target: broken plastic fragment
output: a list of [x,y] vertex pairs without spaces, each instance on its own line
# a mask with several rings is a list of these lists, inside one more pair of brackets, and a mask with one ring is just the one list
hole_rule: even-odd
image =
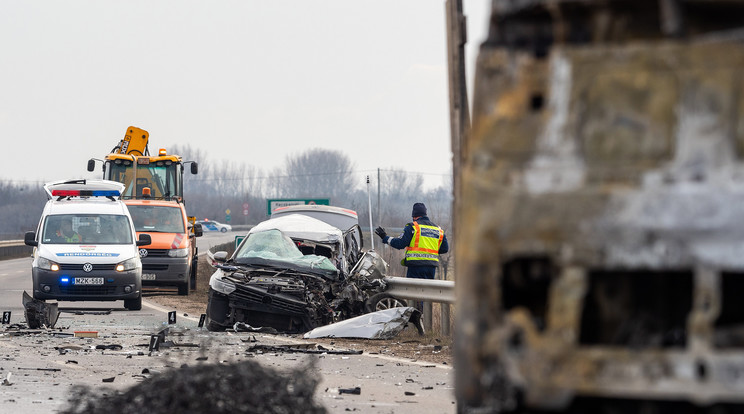
[[412,307],[396,307],[359,316],[329,325],[316,328],[304,335],[305,339],[326,337],[347,338],[386,339],[392,338],[399,334],[409,323],[413,323],[421,335],[425,334],[421,322],[421,312]]
[[359,387],[355,387],[353,388],[341,388],[338,390],[339,394],[349,394],[360,395],[361,393],[361,388]]

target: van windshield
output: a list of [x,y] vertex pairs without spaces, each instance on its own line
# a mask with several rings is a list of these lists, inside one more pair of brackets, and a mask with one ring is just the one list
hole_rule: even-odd
[[185,227],[182,212],[180,207],[141,205],[127,205],[134,222],[135,230],[140,232],[185,233]]
[[121,215],[86,214],[63,214],[47,216],[44,222],[42,233],[42,242],[48,244],[132,244],[133,241],[130,222],[127,216]]

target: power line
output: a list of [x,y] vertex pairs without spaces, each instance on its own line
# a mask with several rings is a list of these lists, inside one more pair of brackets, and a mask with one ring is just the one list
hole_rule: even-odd
[[[198,178],[188,177],[189,181],[203,182],[212,181],[233,181],[258,180],[287,179],[301,177],[310,177],[336,175],[345,175],[359,173],[363,174],[377,171],[377,169],[373,170],[359,170],[345,171],[301,174],[283,175],[255,176],[235,178],[220,178],[216,177],[212,178]],[[386,169],[380,169],[380,171],[402,173],[409,175],[422,175],[448,177],[452,177],[452,174],[431,173],[410,171]]]

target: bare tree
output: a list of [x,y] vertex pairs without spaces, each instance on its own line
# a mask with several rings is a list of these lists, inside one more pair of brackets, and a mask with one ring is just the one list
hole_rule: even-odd
[[0,181],[0,217],[4,218],[0,223],[0,239],[14,239],[21,238],[24,232],[35,230],[47,198],[41,182],[16,184],[9,181]]
[[346,199],[347,194],[356,187],[352,171],[354,166],[349,157],[339,151],[315,148],[296,155],[287,156],[284,168],[275,171],[276,184],[280,197],[297,197],[330,198],[333,203]]

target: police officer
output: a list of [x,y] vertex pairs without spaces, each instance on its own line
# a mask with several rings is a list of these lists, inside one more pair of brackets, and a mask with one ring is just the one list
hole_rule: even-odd
[[428,219],[426,206],[422,203],[414,203],[412,210],[412,222],[406,224],[402,234],[395,238],[388,236],[383,227],[377,227],[374,232],[387,244],[396,249],[406,249],[403,265],[407,267],[407,278],[434,279],[436,269],[439,262],[439,255],[447,253],[449,249],[447,239],[442,229]]
[[66,218],[61,221],[60,226],[55,235],[58,241],[68,243],[77,243],[81,241],[80,235],[74,232],[71,219]]

